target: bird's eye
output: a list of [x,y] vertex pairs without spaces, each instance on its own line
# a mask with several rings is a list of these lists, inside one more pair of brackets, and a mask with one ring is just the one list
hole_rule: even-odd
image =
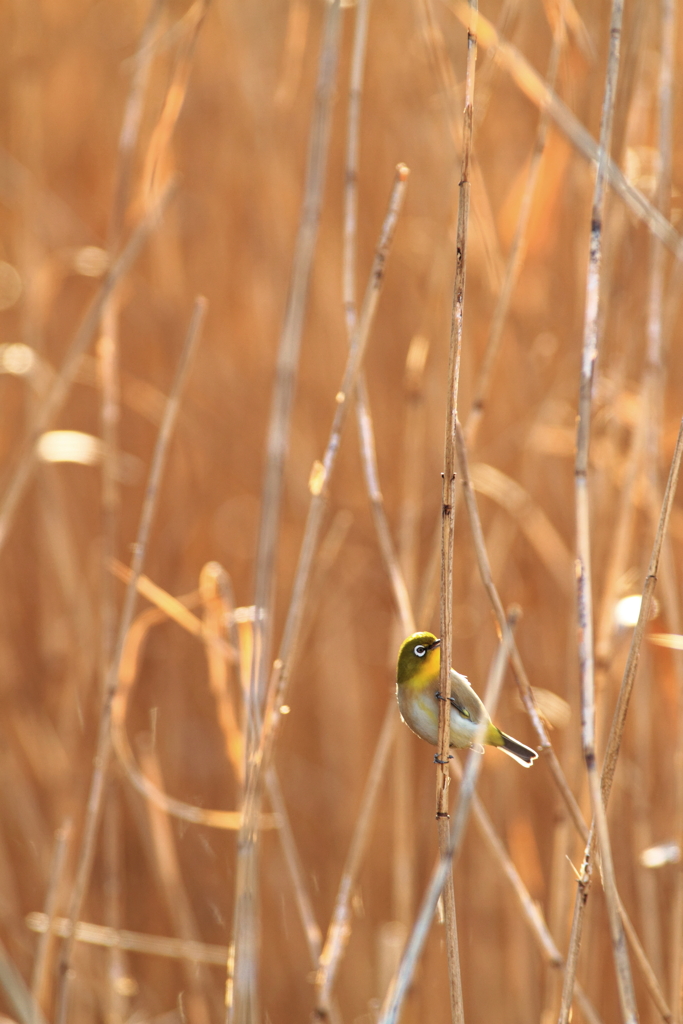
[[414,649],[415,656],[422,657],[426,654],[426,648],[421,645],[417,645]]

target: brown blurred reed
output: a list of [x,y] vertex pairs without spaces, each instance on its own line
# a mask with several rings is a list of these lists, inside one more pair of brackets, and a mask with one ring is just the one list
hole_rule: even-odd
[[[456,274],[469,6],[463,2],[360,0],[350,4],[165,0],[17,0],[0,8],[3,97],[0,148],[0,767],[0,1012],[17,1021],[125,1024],[322,1019],[367,1024],[390,1012],[394,978],[439,856],[432,751],[401,726],[392,696],[396,644],[413,627],[438,631],[443,461],[452,290]],[[459,389],[453,561],[452,662],[482,694],[491,666],[510,658],[496,715],[500,725],[543,752],[529,773],[492,750],[482,759],[469,821],[453,818],[460,845],[453,872],[464,1020],[519,1022],[622,1020],[613,955],[623,921],[635,999],[623,1019],[683,1021],[683,657],[680,636],[683,509],[674,489],[667,532],[657,532],[683,407],[680,303],[683,21],[673,0],[626,3],[603,207],[599,280],[589,269],[589,241],[613,5],[555,0],[530,5],[494,0],[470,23],[478,35]],[[208,297],[208,316],[178,410],[141,575],[136,539],[148,471],[196,294]],[[430,909],[399,1013],[408,1024],[451,1017],[445,925]],[[584,381],[579,459],[583,539],[577,553],[574,466],[587,284],[600,299],[590,322],[598,347],[591,387]],[[603,834],[612,851],[610,916],[588,833],[606,750],[602,797],[612,788]],[[392,247],[375,252],[397,163],[411,169]],[[577,645],[575,557],[584,565],[590,625]],[[645,592],[651,608],[635,629],[620,618],[623,598]],[[503,609],[516,603],[523,612],[512,638]],[[575,902],[583,915],[569,940]]]

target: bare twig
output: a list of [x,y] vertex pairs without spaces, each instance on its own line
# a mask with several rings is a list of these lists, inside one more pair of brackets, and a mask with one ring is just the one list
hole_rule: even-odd
[[[323,194],[340,35],[340,0],[333,0],[326,8],[324,31],[320,54],[315,108],[309,143],[305,188],[295,249],[285,317],[280,337],[276,371],[276,381],[271,410],[267,446],[267,462],[263,488],[262,516],[260,525],[256,563],[255,603],[260,612],[256,615],[250,700],[256,700],[260,705],[265,689],[269,662],[271,601],[284,462],[286,454],[299,351]],[[253,721],[248,727],[247,745],[256,743],[256,736],[249,733],[254,727]]]
[[[207,302],[201,297],[196,303],[159,433],[151,465],[131,567],[132,577],[128,585],[102,706],[95,759],[75,880],[70,902],[68,918],[73,923],[78,919],[89,880],[95,849],[95,841],[111,747],[110,727],[112,703],[116,692],[119,667],[127,632],[132,620],[137,592],[136,586],[142,567],[157,501],[158,491],[168,446],[179,407],[180,397],[192,356],[200,334]],[[65,1024],[68,1006],[69,970],[75,940],[73,935],[67,940],[61,957],[57,1017],[58,1024]]]
[[[613,0],[610,29],[610,45],[601,119],[599,155],[591,217],[590,251],[587,275],[583,349],[581,369],[577,432],[577,451],[575,464],[578,646],[581,694],[582,741],[592,807],[597,833],[622,1015],[627,1024],[637,1021],[635,995],[622,922],[619,914],[611,847],[604,805],[601,798],[595,748],[595,704],[593,614],[593,587],[591,567],[589,499],[588,494],[588,461],[593,379],[598,349],[598,321],[601,275],[602,237],[607,177],[619,60],[623,6],[622,0]],[[560,1019],[570,1012],[563,1007]]]
[[[325,7],[325,19],[319,61],[315,105],[309,141],[306,177],[285,315],[280,337],[268,433],[255,573],[255,615],[246,716],[246,780],[249,787],[251,767],[259,742],[259,726],[263,719],[261,708],[266,689],[272,639],[272,605],[278,529],[285,459],[287,451],[301,340],[321,209],[328,151],[341,26],[340,1],[334,0]],[[243,836],[238,842],[233,943],[235,952],[227,1018],[235,1024],[244,1024],[258,1017],[257,984],[258,957],[256,893],[255,846]]]
[[[477,45],[476,33],[471,21],[468,30],[465,93],[458,213],[456,233],[456,262],[450,336],[447,405],[444,446],[444,467],[442,487],[440,611],[441,654],[439,688],[444,699],[439,701],[436,810],[440,853],[444,858],[451,844],[449,833],[449,771],[452,634],[453,562],[455,528],[454,513],[456,486],[455,434],[457,418],[459,378],[462,344],[467,241],[470,198],[470,166],[472,147],[473,109]],[[450,990],[451,1018],[454,1024],[462,1024],[464,1018],[453,880],[449,871],[444,895],[447,954]],[[476,14],[478,0],[470,0],[471,13]]]
[[[116,556],[118,518],[120,498],[118,476],[118,430],[120,414],[119,340],[118,335],[119,297],[116,289],[110,293],[102,313],[101,331],[97,346],[97,358],[101,391],[101,408],[100,413],[102,437],[101,518],[102,525],[101,570],[100,685],[104,691],[115,634],[116,610],[113,579],[108,564]],[[153,42],[165,0],[152,0],[134,62],[134,69],[119,136],[116,182],[108,235],[108,251],[111,262],[119,250],[130,191],[134,158],[143,110],[144,99],[154,52]],[[105,806],[106,920],[108,925],[118,928],[120,844],[117,783],[113,782]],[[110,1024],[120,1024],[127,1016],[124,996],[116,982],[124,974],[123,953],[114,947],[109,951],[108,986]]]
[[[260,798],[261,777],[269,762],[280,718],[280,712],[290,675],[303,620],[304,604],[314,557],[317,548],[326,502],[326,497],[351,399],[355,391],[366,346],[384,278],[386,261],[405,192],[409,171],[401,163],[397,168],[386,217],[383,224],[364,299],[340,388],[336,396],[336,407],[327,447],[322,461],[314,464],[309,482],[311,500],[288,612],[278,658],[274,664],[269,686],[258,749],[251,755],[244,806],[244,822],[238,841],[237,893],[235,911],[235,994],[237,990],[238,971],[252,972],[254,966],[252,948],[237,941],[246,920],[253,915],[253,879],[248,866],[256,845],[256,825]],[[239,1015],[235,1009],[232,1019],[238,1024],[246,1010],[240,1008]],[[246,981],[240,978],[240,986],[246,989]]]

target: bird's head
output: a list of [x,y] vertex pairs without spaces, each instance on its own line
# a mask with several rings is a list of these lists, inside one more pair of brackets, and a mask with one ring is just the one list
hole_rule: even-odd
[[397,668],[397,682],[399,686],[407,683],[416,682],[425,675],[432,676],[439,673],[440,659],[439,649],[441,641],[429,632],[418,632],[408,637],[402,644],[399,652]]

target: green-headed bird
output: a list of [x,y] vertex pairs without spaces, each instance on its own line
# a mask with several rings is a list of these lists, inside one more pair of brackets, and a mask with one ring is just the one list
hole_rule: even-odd
[[[401,646],[397,667],[397,699],[403,720],[418,736],[434,746],[438,746],[440,647],[441,641],[429,632],[418,632],[408,637]],[[525,767],[529,767],[538,756],[534,750],[504,733],[493,724],[485,707],[466,677],[451,669],[450,747],[467,748],[476,745],[478,741],[500,748]]]

